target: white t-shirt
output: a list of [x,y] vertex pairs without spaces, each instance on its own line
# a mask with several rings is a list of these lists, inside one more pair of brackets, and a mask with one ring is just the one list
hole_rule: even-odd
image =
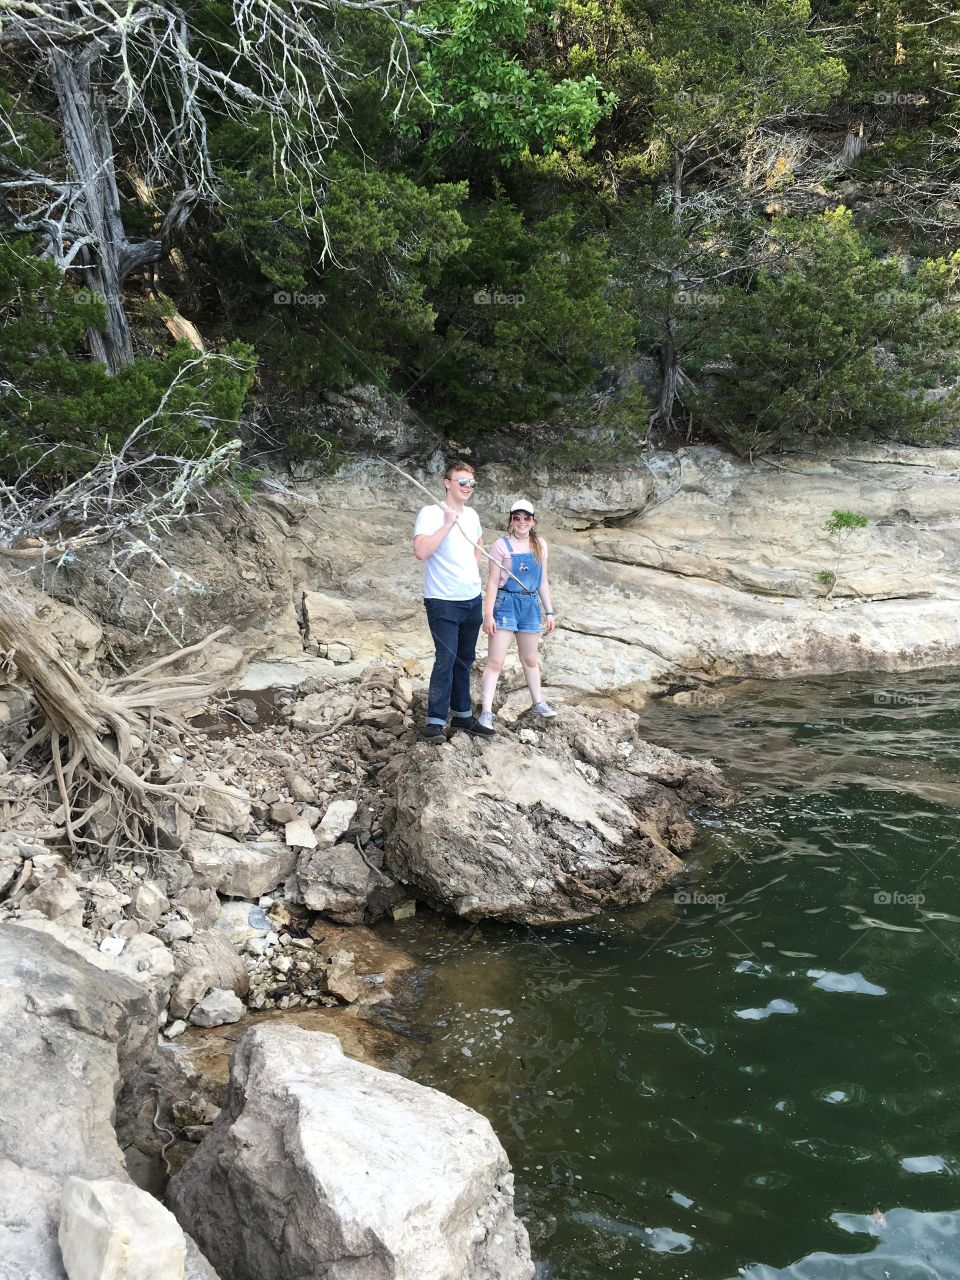
[[[424,589],[425,598],[452,600],[470,600],[481,593],[481,583],[475,548],[471,543],[478,543],[483,535],[478,514],[472,509],[465,506],[457,524],[452,527],[435,552],[423,562],[425,570]],[[421,508],[415,523],[414,536],[435,534],[444,524],[444,515],[439,503]]]

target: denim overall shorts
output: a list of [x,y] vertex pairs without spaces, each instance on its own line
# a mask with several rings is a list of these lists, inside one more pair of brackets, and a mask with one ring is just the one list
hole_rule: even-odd
[[540,633],[542,623],[541,609],[537,594],[542,578],[542,566],[532,551],[515,552],[508,538],[507,545],[511,553],[511,562],[507,567],[519,582],[509,577],[504,585],[499,589],[494,606],[493,617],[498,628],[512,632]]

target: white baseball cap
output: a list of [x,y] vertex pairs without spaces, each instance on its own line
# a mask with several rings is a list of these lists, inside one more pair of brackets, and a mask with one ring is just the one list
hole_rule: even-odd
[[510,510],[510,514],[512,515],[518,512],[524,512],[530,514],[531,516],[535,515],[535,508],[533,503],[526,499],[521,498],[514,502]]

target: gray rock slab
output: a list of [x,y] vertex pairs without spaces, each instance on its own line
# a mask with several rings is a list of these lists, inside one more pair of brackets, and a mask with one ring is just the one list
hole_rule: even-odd
[[227,896],[255,899],[273,889],[287,877],[296,865],[298,851],[278,842],[240,842],[224,834],[197,830],[192,833],[183,850],[193,869],[193,886],[199,888],[212,888]]
[[324,1275],[332,1280],[533,1280],[527,1232],[513,1210],[513,1176],[505,1153],[486,1119],[444,1094],[345,1057],[335,1036],[274,1024],[252,1028],[242,1036],[234,1057],[227,1103],[193,1159],[172,1179],[167,1202],[219,1271],[233,1280],[287,1280],[292,1276]]

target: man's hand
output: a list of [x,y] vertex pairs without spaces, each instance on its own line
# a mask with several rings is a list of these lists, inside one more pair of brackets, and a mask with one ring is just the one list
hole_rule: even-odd
[[443,522],[440,527],[435,533],[415,535],[413,542],[414,554],[418,560],[424,561],[434,554],[457,521],[458,517],[456,510],[443,503],[438,503],[443,513]]
[[482,629],[484,634],[491,638],[497,633],[497,626],[492,615],[485,617],[482,624]]

